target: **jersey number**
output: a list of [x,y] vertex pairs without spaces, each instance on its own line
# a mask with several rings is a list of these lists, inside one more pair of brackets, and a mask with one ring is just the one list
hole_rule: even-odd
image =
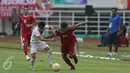
[[63,38],[67,38],[68,36],[67,35],[63,35]]

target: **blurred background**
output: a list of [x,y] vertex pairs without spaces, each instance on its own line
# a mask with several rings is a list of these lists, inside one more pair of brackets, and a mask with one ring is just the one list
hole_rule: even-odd
[[14,28],[14,27],[17,22],[20,15],[22,15],[22,9],[25,5],[29,6],[30,10],[30,14],[34,16],[35,17],[37,22],[41,21],[45,21],[47,25],[51,25],[55,27],[53,28],[58,28],[60,27],[60,23],[64,21],[68,22],[70,25],[75,24],[79,22],[88,20],[91,22],[87,25],[83,25],[78,28],[77,29],[75,32],[76,36],[83,37],[99,37],[106,32],[106,31],[108,27],[108,21],[109,17],[111,14],[111,8],[113,8],[114,7],[119,9],[118,12],[118,13],[122,18],[122,24],[127,26],[129,25],[130,17],[130,0],[0,0],[0,35],[1,37],[6,36],[19,36],[20,29],[20,25],[19,28],[18,30],[17,28],[17,33]]

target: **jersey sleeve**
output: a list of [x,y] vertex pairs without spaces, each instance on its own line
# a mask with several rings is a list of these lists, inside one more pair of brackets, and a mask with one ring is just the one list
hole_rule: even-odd
[[118,20],[118,25],[121,24],[121,17],[119,17]]
[[76,27],[77,26],[73,25],[69,27],[73,30],[77,29],[76,28]]
[[39,36],[40,36],[40,32],[35,30],[34,33],[34,35]]

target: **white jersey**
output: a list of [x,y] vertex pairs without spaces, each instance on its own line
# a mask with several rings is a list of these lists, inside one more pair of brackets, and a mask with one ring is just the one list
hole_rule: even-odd
[[30,39],[31,45],[30,44],[31,48],[31,53],[36,53],[38,48],[43,49],[47,48],[48,47],[49,49],[49,45],[45,42],[40,40],[38,36],[41,36],[46,33],[44,31],[43,29],[43,33],[40,33],[37,25],[33,30],[31,37],[31,41]]
[[43,33],[40,33],[37,25],[33,30],[31,37],[30,43],[31,42],[41,42],[41,41],[38,36],[40,36],[45,33],[43,29]]

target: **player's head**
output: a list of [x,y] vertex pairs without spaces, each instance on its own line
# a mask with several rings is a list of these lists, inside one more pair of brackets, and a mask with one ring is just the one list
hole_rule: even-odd
[[45,22],[39,22],[38,25],[39,30],[42,31],[43,31],[46,24]]
[[61,28],[64,29],[68,28],[68,24],[66,22],[62,22],[61,24]]
[[112,8],[111,11],[112,11],[112,15],[116,15],[117,13],[117,8]]
[[24,6],[24,14],[28,14],[29,11],[29,7],[28,6]]

